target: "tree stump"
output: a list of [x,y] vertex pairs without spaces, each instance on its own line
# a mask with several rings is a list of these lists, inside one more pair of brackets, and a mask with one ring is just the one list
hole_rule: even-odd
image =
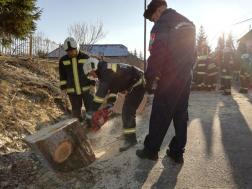
[[63,172],[68,172],[88,165],[94,162],[96,158],[89,141],[84,130],[79,123],[78,119],[74,118],[75,119],[69,119],[48,127],[28,136],[24,140],[31,148],[34,151],[44,159],[45,159],[52,169],[56,171]]

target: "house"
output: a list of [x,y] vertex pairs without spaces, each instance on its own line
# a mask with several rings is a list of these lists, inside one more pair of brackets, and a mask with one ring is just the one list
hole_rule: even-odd
[[248,53],[249,46],[252,46],[252,30],[251,30],[242,37],[238,40],[239,44],[238,48],[238,52],[242,55],[243,54]]
[[[90,54],[94,55],[99,56],[99,52],[104,53],[104,57],[108,58],[112,61],[110,62],[126,63],[127,59],[129,55],[128,48],[121,44],[95,44],[93,45],[92,46],[92,50],[91,48]],[[48,58],[59,58],[59,48],[57,48],[46,56]],[[85,46],[80,45],[80,49],[86,49],[91,47],[91,45],[83,45]],[[66,53],[62,45],[61,50],[61,57],[65,55],[66,55]]]

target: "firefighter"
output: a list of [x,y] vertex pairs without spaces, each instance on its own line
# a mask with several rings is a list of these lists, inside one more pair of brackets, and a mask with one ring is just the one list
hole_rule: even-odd
[[197,77],[196,82],[198,86],[198,91],[206,89],[206,85],[207,73],[206,73],[209,62],[208,55],[209,55],[210,47],[205,43],[203,43],[200,48],[200,55],[202,56],[199,56],[196,66],[195,71],[197,74],[196,79]]
[[249,84],[250,76],[249,71],[251,68],[251,63],[249,59],[249,54],[243,54],[241,58],[242,58],[242,65],[240,71],[240,76],[241,88],[239,92],[242,93],[247,93],[249,88]]
[[216,64],[213,61],[209,60],[208,61],[206,75],[206,79],[207,91],[215,90],[216,88],[217,76],[218,72]]
[[100,61],[96,59],[91,58],[84,64],[83,68],[85,75],[92,78],[99,78],[99,86],[97,92],[94,97],[90,110],[87,112],[86,117],[88,120],[92,120],[93,115],[99,108],[103,102],[105,96],[109,91],[109,97],[107,101],[107,108],[111,108],[116,100],[118,93],[127,90],[125,99],[122,110],[122,118],[123,128],[124,142],[123,146],[119,148],[119,152],[125,151],[136,144],[137,144],[136,133],[136,111],[141,103],[145,93],[145,90],[143,86],[143,71],[135,67],[126,64],[118,63],[108,63],[104,61]]
[[169,147],[166,151],[167,156],[171,158],[177,163],[184,163],[183,155],[187,139],[188,104],[192,75],[192,71],[195,61],[195,54],[196,50],[195,45],[195,37],[196,33],[195,26],[191,21],[171,8],[167,9],[167,3],[163,0],[152,0],[144,13],[144,17],[155,23],[151,31],[151,37],[149,47],[150,55],[148,59],[148,65],[146,73],[145,71],[146,85],[146,92],[154,94],[153,104],[151,114],[149,126],[149,132],[144,141],[144,148],[136,150],[136,155],[141,158],[149,159],[155,161],[159,158],[158,153],[171,122],[173,121],[175,130],[175,135],[169,143]]
[[231,95],[231,83],[233,72],[233,59],[231,55],[231,49],[229,47],[225,47],[223,50],[223,60],[221,69],[222,73],[222,75],[224,86],[224,92],[221,94],[226,95]]
[[64,50],[68,54],[60,58],[59,65],[60,84],[61,94],[62,98],[64,99],[68,96],[70,100],[72,107],[72,118],[78,118],[83,127],[83,119],[81,111],[82,107],[82,101],[83,99],[86,111],[89,111],[93,98],[95,91],[95,80],[91,80],[86,77],[83,71],[83,66],[85,62],[89,57],[87,54],[81,53],[79,49],[79,45],[74,38],[68,36],[64,42]]

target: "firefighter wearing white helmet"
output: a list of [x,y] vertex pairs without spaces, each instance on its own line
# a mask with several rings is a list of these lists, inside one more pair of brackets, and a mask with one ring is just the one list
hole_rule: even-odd
[[242,93],[247,93],[249,88],[249,84],[251,68],[251,63],[249,59],[249,54],[243,54],[241,58],[242,58],[242,63],[240,71],[240,78],[241,88],[239,92]]
[[59,62],[60,85],[61,93],[62,98],[66,98],[68,94],[72,107],[72,114],[73,118],[78,118],[82,126],[83,124],[83,118],[81,114],[82,104],[83,100],[86,111],[89,111],[93,98],[95,91],[95,80],[88,79],[84,73],[83,68],[84,63],[91,57],[79,51],[79,45],[74,38],[68,36],[64,42],[64,49],[67,53],[66,55],[62,56]]
[[94,58],[89,58],[85,63],[83,66],[83,70],[85,75],[88,76],[92,70],[93,71],[95,72],[97,70],[98,66],[99,60],[98,60]]
[[223,50],[223,61],[221,67],[221,71],[222,87],[224,91],[222,94],[225,95],[231,95],[231,82],[233,74],[233,68],[234,62],[232,57],[231,50],[229,47],[225,47]]

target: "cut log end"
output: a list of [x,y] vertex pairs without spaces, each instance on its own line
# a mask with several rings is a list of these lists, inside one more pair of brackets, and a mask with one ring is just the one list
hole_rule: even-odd
[[72,151],[72,146],[69,140],[65,141],[64,141],[59,144],[56,148],[54,152],[54,161],[58,163],[61,163],[65,161],[70,155]]

